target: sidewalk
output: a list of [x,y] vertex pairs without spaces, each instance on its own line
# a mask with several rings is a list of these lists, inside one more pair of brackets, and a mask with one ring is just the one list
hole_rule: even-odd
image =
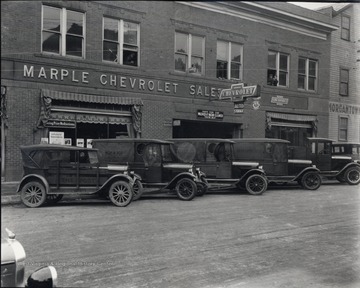
[[17,185],[18,187],[19,182],[1,182],[1,205],[14,204],[22,203],[21,202],[20,197],[18,193],[16,193]]

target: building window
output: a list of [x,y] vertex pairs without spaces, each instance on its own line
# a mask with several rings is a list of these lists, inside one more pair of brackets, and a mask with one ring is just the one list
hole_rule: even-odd
[[340,69],[340,87],[339,92],[341,96],[348,96],[349,76],[349,70],[347,69]]
[[347,141],[348,139],[348,118],[344,117],[340,117],[339,120],[339,140],[342,141]]
[[204,37],[197,36],[189,34],[182,33],[176,32],[175,35],[175,70],[177,71],[193,73],[198,74],[203,74],[204,68],[204,41]]
[[125,21],[108,18],[103,18],[103,60],[117,63],[121,65],[135,66],[139,66],[139,42],[140,37],[139,28],[139,24]]
[[341,21],[341,39],[345,40],[350,41],[350,17],[343,15],[342,14]]
[[85,47],[84,43],[85,41],[85,14],[63,8],[58,8],[44,5],[42,13],[42,52],[58,54],[62,56],[67,56],[84,57],[85,53],[84,51]]
[[289,72],[289,55],[283,53],[272,51],[268,51],[268,57],[267,84],[273,86],[282,86],[286,87],[288,86]]
[[220,79],[235,79],[239,80],[242,79],[242,54],[243,48],[242,50],[242,45],[232,42],[218,41],[217,44],[217,66],[216,77]]
[[299,58],[298,65],[298,88],[306,90],[315,91],[317,90],[317,86],[318,62],[314,60],[303,58]]

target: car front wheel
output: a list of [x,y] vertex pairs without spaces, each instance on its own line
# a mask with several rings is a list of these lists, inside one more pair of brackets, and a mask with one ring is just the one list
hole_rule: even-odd
[[316,172],[306,172],[301,179],[301,184],[305,189],[312,190],[317,190],[321,185],[321,176]]
[[260,195],[266,191],[267,187],[267,179],[262,175],[258,174],[254,174],[250,176],[249,176],[246,181],[245,186],[247,192],[252,195]]
[[109,190],[109,197],[112,203],[117,206],[122,207],[129,205],[132,200],[133,196],[133,192],[131,186],[127,182],[123,181],[115,181],[111,186]]
[[133,186],[133,200],[138,200],[141,196],[143,192],[143,186],[140,180],[136,179],[138,180],[135,180],[135,182]]
[[360,183],[360,168],[356,167],[351,167],[347,169],[345,173],[345,181],[350,185],[356,185]]
[[37,181],[30,181],[23,186],[21,190],[21,194],[20,197],[22,201],[27,207],[34,208],[39,207],[45,203],[46,199],[46,193],[45,188],[43,184]]
[[194,181],[190,180],[192,179],[182,178],[184,179],[179,180],[177,184],[176,185],[176,191],[179,198],[179,199],[187,201],[193,200],[192,199],[196,196],[197,192],[197,187]]

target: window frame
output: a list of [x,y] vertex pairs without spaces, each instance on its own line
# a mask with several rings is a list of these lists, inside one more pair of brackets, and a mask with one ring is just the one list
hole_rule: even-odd
[[[205,75],[205,36],[202,36],[198,34],[193,34],[185,32],[177,31],[175,31],[174,44],[174,69],[176,72],[183,73],[189,73],[202,76]],[[177,39],[176,35],[178,34],[182,34],[187,36],[187,51],[183,52],[180,52],[176,50],[177,46]],[[193,45],[192,47],[193,37],[197,37],[202,39],[201,47],[202,53],[202,55],[193,55],[192,51]],[[176,62],[176,55],[181,55],[186,57],[187,58],[186,62],[185,71],[176,69],[175,60]],[[192,70],[192,59],[193,57],[200,58],[201,58],[202,62],[201,71],[197,73],[196,68]]]
[[[348,97],[349,95],[349,87],[350,73],[350,69],[340,67],[339,76],[339,95],[344,97]],[[342,80],[342,71],[346,71],[347,73],[347,80],[345,81]],[[346,86],[346,93],[343,93],[342,90],[342,84],[345,84]]]
[[[349,121],[349,117],[341,116],[339,116],[338,129],[338,140],[341,141],[348,141]],[[346,127],[342,127],[342,120],[346,120]],[[342,138],[342,131],[345,131],[345,138]]]
[[[346,41],[350,41],[350,37],[351,21],[351,17],[347,15],[342,14],[341,17],[341,39]],[[349,22],[349,27],[344,27],[344,20],[342,19],[347,18]],[[345,34],[346,36],[346,33],[342,33],[345,31],[349,32],[348,33],[346,38],[344,35]]]
[[[318,90],[318,78],[319,64],[318,60],[309,58],[303,57],[300,56],[298,59],[298,80],[300,75],[304,77],[305,77],[305,83],[304,88],[300,88],[299,85],[299,79],[298,82],[298,89],[301,90],[317,92]],[[305,74],[301,73],[300,74],[299,63],[300,60],[305,60]],[[310,74],[310,62],[314,62],[316,67],[315,68],[315,77],[311,75]],[[314,78],[314,87],[315,85],[314,89],[310,89],[309,86],[309,80],[310,78]]]
[[[43,3],[41,13],[41,53],[75,58],[78,59],[85,59],[86,52],[85,47],[86,49],[86,13],[81,11],[74,10],[62,7],[58,7],[44,4]],[[53,9],[58,9],[60,12],[60,30],[59,32],[51,30],[44,29],[44,10],[46,6]],[[82,18],[82,35],[70,34],[67,31],[67,21],[68,11],[76,13],[81,14]],[[44,38],[43,36],[44,32],[51,33],[59,35],[59,53],[52,52],[48,51],[44,51],[43,46]],[[75,37],[81,38],[82,42],[81,56],[67,54],[66,46],[67,42],[67,36],[69,35]]]
[[[275,66],[276,64],[275,70],[274,67],[269,67],[269,62],[267,59],[267,80],[268,82],[269,74],[269,70],[276,71],[277,83],[277,85],[272,85],[268,84],[266,85],[273,86],[289,88],[290,70],[290,54],[282,52],[269,49],[268,52],[267,56],[269,57],[269,53],[271,52],[276,54],[276,61]],[[282,56],[286,56],[287,60],[287,70],[280,69],[280,57]],[[285,72],[286,74],[286,85],[280,85],[280,72]]]
[[[226,44],[227,54],[226,65],[227,77],[225,78],[217,77],[218,75],[218,62],[224,62],[224,60],[222,59],[218,59],[217,55],[216,58],[216,78],[219,79],[233,80],[237,80],[241,81],[243,78],[243,44],[235,42],[217,39],[217,50],[218,48],[218,44],[221,42]],[[240,61],[232,61],[232,51],[233,45],[239,45],[240,47]],[[232,77],[232,68],[231,68],[233,63],[235,63],[239,65],[240,66],[239,71],[239,78]]]
[[[130,21],[126,20],[103,16],[102,21],[102,61],[105,63],[112,63],[128,67],[140,67],[140,23],[134,21]],[[137,35],[136,39],[137,45],[128,44],[124,42],[124,23],[129,23],[137,25]],[[109,39],[105,39],[105,19],[110,19],[114,21],[117,21],[118,37],[117,41]],[[112,61],[104,59],[104,43],[107,42],[116,43],[117,47],[116,61]],[[137,65],[130,65],[124,64],[124,60],[123,58],[124,54],[124,50],[129,51],[137,51]],[[124,46],[126,45],[130,45],[135,47],[135,45],[137,49],[125,49]]]

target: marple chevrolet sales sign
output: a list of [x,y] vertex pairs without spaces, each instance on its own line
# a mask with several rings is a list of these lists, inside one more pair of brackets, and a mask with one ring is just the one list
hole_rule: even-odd
[[260,95],[260,89],[259,85],[248,86],[244,86],[244,83],[239,83],[237,84],[233,84],[230,89],[223,89],[220,94],[220,100],[230,100],[233,102],[243,102],[249,97],[259,97]]

